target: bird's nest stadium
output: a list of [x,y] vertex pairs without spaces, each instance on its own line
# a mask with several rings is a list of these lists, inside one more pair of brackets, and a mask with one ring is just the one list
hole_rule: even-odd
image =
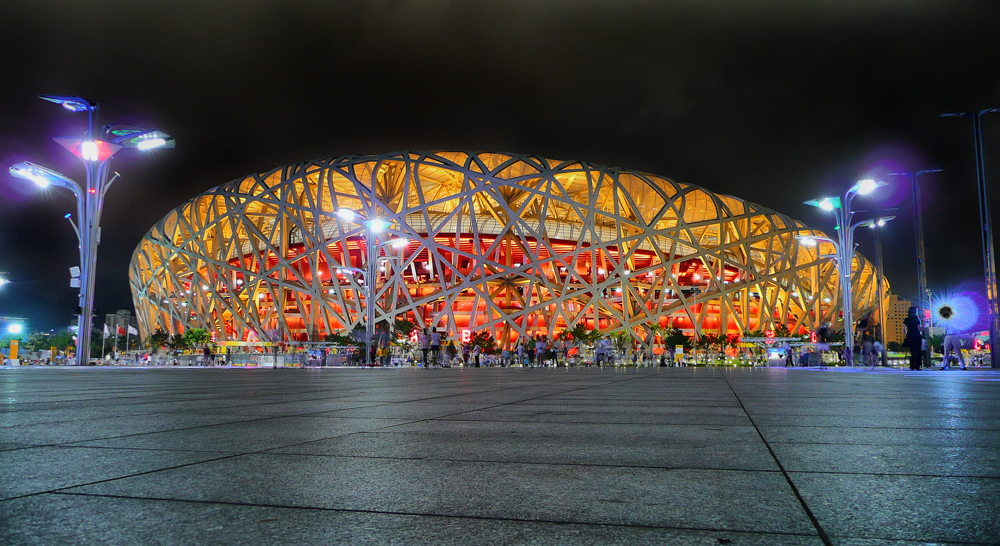
[[[229,182],[190,199],[153,226],[137,246],[130,264],[130,286],[143,336],[160,328],[173,335],[189,328],[207,329],[220,341],[315,341],[365,325],[370,304],[376,325],[403,319],[456,336],[466,331],[489,330],[503,346],[524,335],[555,334],[580,324],[604,332],[626,331],[645,343],[656,326],[679,328],[689,334],[739,334],[785,326],[794,333],[841,321],[840,287],[831,243],[808,246],[796,237],[824,234],[782,214],[746,201],[650,174],[574,161],[557,161],[525,154],[408,151],[381,155],[349,156],[294,164]],[[876,294],[874,267],[857,253],[852,264],[853,306],[859,312],[871,308]]]

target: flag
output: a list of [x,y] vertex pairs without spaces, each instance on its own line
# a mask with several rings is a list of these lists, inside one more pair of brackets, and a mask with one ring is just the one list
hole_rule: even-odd
[[126,333],[124,329],[120,326],[118,326],[117,329],[118,331],[118,335],[126,335]]
[[136,329],[130,325],[128,325],[127,328],[128,334],[133,335],[137,335],[138,333]]
[[106,324],[104,324],[103,333],[104,337],[108,337],[110,335],[108,325]]

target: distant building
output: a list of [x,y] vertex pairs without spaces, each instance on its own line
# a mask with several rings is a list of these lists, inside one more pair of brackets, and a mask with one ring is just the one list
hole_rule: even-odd
[[903,322],[907,315],[909,309],[912,305],[911,301],[899,298],[896,294],[889,294],[886,310],[886,321],[885,338],[887,344],[893,342],[902,343],[905,337],[905,329]]
[[111,335],[113,336],[116,330],[116,328],[120,326],[124,332],[127,332],[129,325],[138,332],[138,325],[137,318],[128,310],[119,310],[114,314],[110,314],[106,315],[105,322]]

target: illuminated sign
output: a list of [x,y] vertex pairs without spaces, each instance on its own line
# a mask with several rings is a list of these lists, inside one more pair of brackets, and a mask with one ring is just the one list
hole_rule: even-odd
[[773,330],[767,330],[764,332],[766,338],[770,339],[775,337],[775,334]]
[[467,329],[463,329],[461,332],[461,338],[460,338],[462,343],[469,343],[471,340],[471,332]]

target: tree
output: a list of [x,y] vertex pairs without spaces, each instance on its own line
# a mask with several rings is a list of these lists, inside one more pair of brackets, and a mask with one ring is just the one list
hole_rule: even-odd
[[170,336],[160,328],[157,328],[155,332],[149,335],[146,341],[146,345],[156,352],[162,347],[166,346],[169,341]]
[[183,338],[188,347],[193,348],[198,346],[207,344],[211,340],[211,336],[206,329],[191,328],[184,331]]
[[682,346],[685,351],[690,351],[693,346],[692,343],[691,338],[684,334],[680,329],[674,328],[667,328],[662,335],[662,338],[667,347],[672,349],[678,346]]
[[329,333],[324,338],[324,342],[331,343],[335,345],[360,347],[365,344],[347,334],[338,333]]
[[490,355],[497,354],[498,348],[494,336],[489,331],[481,330],[473,333],[469,344],[472,346],[479,346],[482,353]]
[[610,335],[613,347],[618,351],[620,355],[624,356],[626,352],[630,352],[633,342],[632,335],[627,331],[619,331],[611,334]]
[[189,348],[188,342],[187,341],[182,334],[175,334],[170,337],[166,344],[170,349],[175,350],[183,350]]
[[704,360],[706,363],[708,357],[707,352],[710,348],[719,346],[720,342],[720,338],[718,334],[709,332],[710,333],[703,333],[698,339],[696,343],[696,347],[701,350],[705,351]]
[[394,322],[393,329],[395,333],[394,337],[394,341],[404,341],[408,340],[411,334],[417,327],[417,325],[407,319],[396,319]]

